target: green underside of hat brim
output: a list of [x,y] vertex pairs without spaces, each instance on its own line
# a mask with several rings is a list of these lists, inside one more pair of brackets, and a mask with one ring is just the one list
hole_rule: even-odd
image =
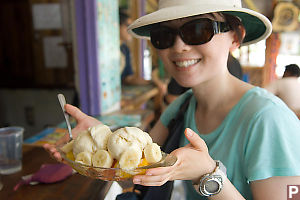
[[249,42],[250,41],[255,40],[263,35],[266,31],[266,27],[264,23],[256,17],[252,15],[246,14],[248,13],[238,12],[227,11],[223,13],[225,13],[233,15],[238,17],[241,19],[244,26],[246,30],[246,35],[243,41],[245,43]]
[[[223,13],[224,13],[239,17],[241,19],[244,26],[246,30],[246,35],[243,41],[243,43],[247,43],[261,37],[266,31],[266,27],[264,23],[256,17],[247,13],[234,11],[223,11]],[[132,31],[136,34],[143,37],[150,37],[150,31],[154,24],[149,24],[151,25],[147,25],[133,29]]]

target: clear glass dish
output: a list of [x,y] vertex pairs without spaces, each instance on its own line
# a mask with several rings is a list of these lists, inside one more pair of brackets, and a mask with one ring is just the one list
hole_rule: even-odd
[[146,170],[152,168],[161,167],[165,167],[174,165],[177,160],[177,158],[176,157],[166,153],[162,152],[162,158],[159,162],[149,165],[141,167],[139,167],[131,171],[125,171],[120,168],[109,168],[95,167],[79,163],[72,160],[68,158],[66,154],[58,147],[57,149],[60,153],[66,164],[70,165],[72,168],[82,175],[96,179],[100,179],[106,181],[124,181],[130,179],[135,175],[140,174],[145,174]]

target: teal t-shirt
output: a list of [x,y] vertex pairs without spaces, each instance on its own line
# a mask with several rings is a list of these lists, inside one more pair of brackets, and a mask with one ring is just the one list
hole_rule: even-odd
[[[264,179],[274,176],[300,176],[300,122],[296,115],[278,98],[264,89],[258,87],[254,87],[245,93],[238,103],[233,107],[219,127],[209,134],[202,134],[198,132],[195,121],[196,98],[192,96],[189,106],[185,114],[184,127],[188,127],[195,131],[207,144],[211,157],[215,160],[221,160],[227,169],[227,176],[232,183],[244,197],[248,200],[252,199],[252,195],[249,182]],[[170,120],[175,116],[186,97],[193,93],[189,90],[174,101],[166,110],[162,115],[160,119],[164,126],[167,126]],[[185,181],[187,199],[206,199],[199,195],[192,186],[191,181]],[[189,143],[183,132],[181,140],[181,147]]]

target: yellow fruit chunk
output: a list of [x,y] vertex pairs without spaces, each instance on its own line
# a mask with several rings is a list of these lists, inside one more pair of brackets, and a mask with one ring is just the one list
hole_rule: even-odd
[[122,169],[119,174],[120,177],[127,179],[127,178],[131,178],[133,175],[123,171]]
[[75,158],[72,151],[71,151],[67,153],[66,156],[69,160],[75,161]]
[[138,167],[143,167],[149,165],[149,164],[145,158],[142,158],[140,164],[139,163]]
[[[118,173],[118,177],[119,176],[126,179],[126,178],[130,178],[134,175],[132,174],[130,174],[122,170],[121,169]],[[149,164],[145,158],[142,158],[138,166],[139,167],[143,167],[149,165]],[[138,170],[141,171],[135,175],[139,174],[142,175],[140,174],[145,174],[146,170],[147,169],[142,169]],[[113,168],[119,168],[119,163],[117,160],[113,166]]]
[[[124,170],[121,170],[117,172],[117,175],[122,178],[126,178],[124,179],[132,177],[132,175],[123,171]],[[119,168],[119,161],[116,161],[114,165],[113,163],[113,168]]]

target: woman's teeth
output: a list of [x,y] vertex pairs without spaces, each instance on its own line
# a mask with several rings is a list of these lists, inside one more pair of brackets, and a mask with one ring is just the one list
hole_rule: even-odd
[[199,59],[195,59],[193,60],[189,60],[185,61],[175,62],[175,64],[179,67],[188,67],[197,63],[198,61],[199,63]]

